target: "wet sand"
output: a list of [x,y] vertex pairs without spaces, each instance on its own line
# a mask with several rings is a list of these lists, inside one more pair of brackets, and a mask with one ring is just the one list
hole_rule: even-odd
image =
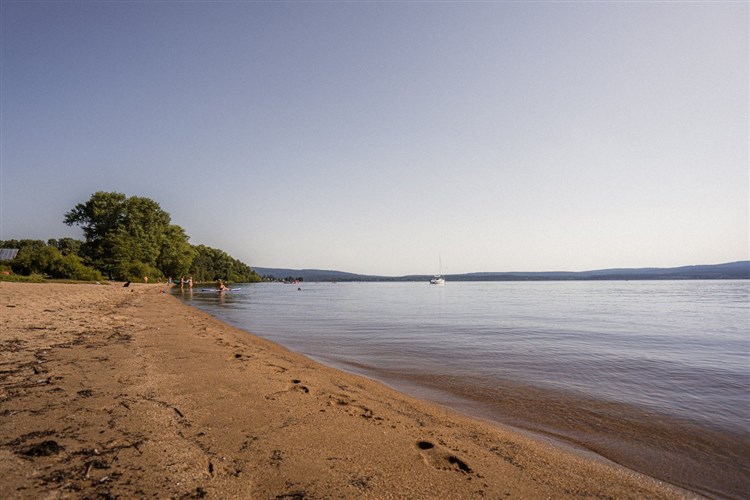
[[456,414],[450,410],[406,396],[369,379],[337,371],[227,325],[160,292],[159,285],[116,286],[0,283],[0,466],[2,498],[154,496],[184,498],[540,498],[544,497],[691,498],[691,493],[611,463],[591,453],[572,450],[517,431]]
[[[629,468],[713,498],[746,498],[750,487],[750,441],[747,434],[734,434],[652,412],[630,405],[585,398],[510,382],[489,390],[479,381],[472,385],[464,378],[413,376],[407,380],[419,385],[390,384],[411,394],[439,401],[462,412],[488,420],[552,437],[557,440],[583,447]],[[372,370],[384,380],[390,380],[388,374]],[[431,388],[433,392],[427,392],[423,388]]]

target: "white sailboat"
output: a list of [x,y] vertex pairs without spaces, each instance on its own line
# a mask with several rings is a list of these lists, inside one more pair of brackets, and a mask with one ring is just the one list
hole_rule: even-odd
[[434,277],[430,279],[430,283],[436,285],[443,285],[445,284],[445,280],[443,276],[439,274],[434,276]]
[[430,280],[430,284],[439,285],[444,285],[445,283],[445,279],[442,275],[442,260],[440,257],[440,261],[439,274],[434,275],[434,277]]

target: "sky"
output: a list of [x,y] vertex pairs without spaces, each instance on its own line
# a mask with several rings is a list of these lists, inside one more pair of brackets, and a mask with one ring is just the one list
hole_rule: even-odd
[[81,228],[63,225],[64,214],[99,190],[152,198],[189,234],[191,243],[220,248],[251,266],[328,269],[392,276],[444,272],[585,270],[618,267],[665,267],[749,260],[749,42],[750,6],[747,2],[96,2],[1,1],[0,8],[0,239],[82,237]]

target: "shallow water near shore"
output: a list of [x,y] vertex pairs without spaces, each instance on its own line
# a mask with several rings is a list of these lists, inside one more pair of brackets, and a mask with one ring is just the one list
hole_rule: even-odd
[[226,294],[175,289],[175,295],[218,318],[335,367],[369,376],[409,393],[490,420],[538,432],[585,447],[626,466],[710,496],[744,498],[750,485],[750,281],[621,281],[615,282],[450,282],[441,287],[423,283],[352,283],[254,284]]

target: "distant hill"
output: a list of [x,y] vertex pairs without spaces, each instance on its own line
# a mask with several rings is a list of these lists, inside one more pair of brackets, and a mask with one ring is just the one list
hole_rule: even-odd
[[313,282],[320,281],[377,281],[389,278],[378,276],[363,275],[332,270],[302,269],[268,268],[256,267],[254,269],[260,276],[270,276],[277,279],[284,279],[290,277],[297,278],[301,278],[305,281],[309,281]]
[[[671,268],[622,268],[574,272],[483,272],[446,275],[446,281],[549,281],[572,280],[660,280],[683,279],[750,279],[750,261],[740,261],[723,264],[686,266]],[[432,275],[409,275],[396,277],[390,276],[363,275],[331,270],[270,268],[254,267],[255,272],[263,276],[271,276],[278,279],[289,277],[301,278],[305,281],[313,282],[322,281],[427,281]]]
[[577,272],[516,272],[494,273],[473,273],[451,276],[457,281],[514,281],[537,280],[628,280],[681,279],[750,279],[750,261],[739,261],[725,264],[687,266],[671,268],[627,268],[607,269]]

